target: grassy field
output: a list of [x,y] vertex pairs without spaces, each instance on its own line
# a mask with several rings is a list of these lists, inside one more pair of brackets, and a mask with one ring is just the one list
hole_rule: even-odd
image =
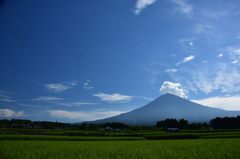
[[201,139],[224,138],[240,138],[240,130],[182,130],[179,132],[172,133],[168,133],[162,130],[148,131],[150,130],[140,131],[126,131],[116,132],[94,131],[81,131],[59,130],[45,130],[17,129],[0,129],[0,140],[53,140],[86,141],[91,141],[116,140],[157,140],[180,139]]
[[2,140],[4,141],[9,140],[7,141],[22,140],[37,140],[54,141],[128,141],[141,140],[145,140],[145,138],[139,137],[105,137],[99,136],[101,137],[95,136],[97,137],[91,136],[58,136],[40,135],[0,135],[0,141]]
[[162,159],[170,159],[174,158],[181,159],[240,159],[240,130],[181,130],[180,132],[170,133],[160,130],[111,132],[59,130],[55,131],[51,130],[5,129],[0,129],[0,159]]
[[240,139],[200,139],[198,140],[178,140],[140,141],[33,141],[19,141],[21,140],[15,141],[0,141],[0,152],[3,159],[162,159],[170,159],[174,158],[181,159],[240,159]]

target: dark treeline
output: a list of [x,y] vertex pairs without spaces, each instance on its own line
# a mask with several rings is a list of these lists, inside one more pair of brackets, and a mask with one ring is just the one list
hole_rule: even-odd
[[63,129],[74,128],[75,126],[71,124],[58,122],[41,121],[34,121],[28,120],[16,119],[8,120],[4,119],[6,120],[0,120],[0,127],[3,128],[24,128],[41,129],[56,129],[60,128]]
[[187,120],[183,119],[178,120],[176,119],[168,119],[160,121],[158,121],[156,125],[157,127],[166,128],[172,128],[189,129],[205,129],[209,128],[218,129],[240,129],[240,116],[236,116],[238,117],[222,117],[224,118],[217,117],[213,119],[208,123],[189,123]]
[[126,129],[130,128],[130,126],[122,123],[118,123],[116,122],[112,123],[98,124],[87,123],[77,124],[64,123],[58,122],[40,121],[35,121],[18,119],[14,119],[10,120],[4,119],[5,120],[0,120],[0,128],[17,128],[22,129],[20,128],[29,129],[60,129],[79,130],[101,130],[106,128],[114,130],[115,129]]
[[165,119],[167,120],[158,121],[156,125],[158,127],[166,129],[167,128],[172,128],[187,129],[207,129],[209,128],[209,124],[207,123],[189,123],[187,120],[183,119],[178,120],[176,119]]
[[208,123],[189,123],[187,120],[183,119],[178,120],[176,119],[168,119],[156,122],[156,126],[134,126],[116,122],[111,123],[99,124],[86,123],[78,124],[63,123],[59,122],[39,121],[35,121],[18,119],[6,120],[8,119],[0,120],[0,128],[4,128],[35,129],[53,129],[84,130],[123,130],[121,129],[130,130],[149,130],[157,128],[157,129],[162,128],[164,129],[169,128],[190,129],[207,129],[211,128],[218,129],[240,129],[240,116],[236,116],[238,117],[228,117],[220,118],[218,117],[213,119]]
[[217,117],[217,118],[211,120],[210,122],[210,126],[215,129],[240,129],[240,116],[236,116],[238,117],[227,117],[221,118]]

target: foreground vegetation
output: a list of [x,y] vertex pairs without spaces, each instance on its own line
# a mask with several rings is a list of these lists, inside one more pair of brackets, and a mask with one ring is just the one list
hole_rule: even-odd
[[81,141],[0,141],[0,151],[2,158],[7,159],[67,159],[160,159],[158,158],[169,159],[175,158],[182,159],[195,159],[199,158],[204,159],[235,159],[240,158],[240,139],[206,139],[202,140],[172,140],[150,141]]

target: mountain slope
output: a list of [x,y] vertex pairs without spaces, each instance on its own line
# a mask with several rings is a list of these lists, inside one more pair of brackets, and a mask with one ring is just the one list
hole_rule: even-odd
[[191,122],[207,122],[216,117],[233,116],[235,116],[240,115],[240,111],[227,111],[222,109],[214,108],[209,107],[198,104],[171,94],[164,94],[158,98],[142,107],[135,110],[105,119],[99,120],[94,121],[93,123],[119,122],[120,122],[133,125],[155,125],[157,121],[166,119],[167,118],[174,118],[179,119],[183,118],[186,119]]

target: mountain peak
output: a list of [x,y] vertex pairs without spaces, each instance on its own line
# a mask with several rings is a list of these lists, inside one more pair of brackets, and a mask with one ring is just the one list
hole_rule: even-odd
[[164,120],[168,118],[173,118],[180,119],[184,118],[190,122],[207,122],[216,117],[231,116],[235,116],[240,114],[240,112],[233,112],[222,110],[223,109],[212,108],[198,104],[170,93],[167,93],[162,95],[156,99],[145,105],[144,106],[129,112],[105,119],[96,121],[94,121],[98,123],[113,122],[120,122],[128,124],[139,125],[152,125],[156,124],[157,121]]
[[178,96],[174,94],[169,93],[165,93],[167,94],[164,94],[160,96],[151,102],[152,103],[153,102],[157,102],[158,101],[162,103],[162,101],[166,101],[168,104],[174,102],[177,104],[178,101],[182,101],[182,100],[190,102],[191,101],[189,101],[186,99]]
[[162,95],[159,97],[164,97],[162,96],[169,97],[175,97],[179,98],[186,99],[186,98],[181,97],[177,95],[170,93],[166,93]]

